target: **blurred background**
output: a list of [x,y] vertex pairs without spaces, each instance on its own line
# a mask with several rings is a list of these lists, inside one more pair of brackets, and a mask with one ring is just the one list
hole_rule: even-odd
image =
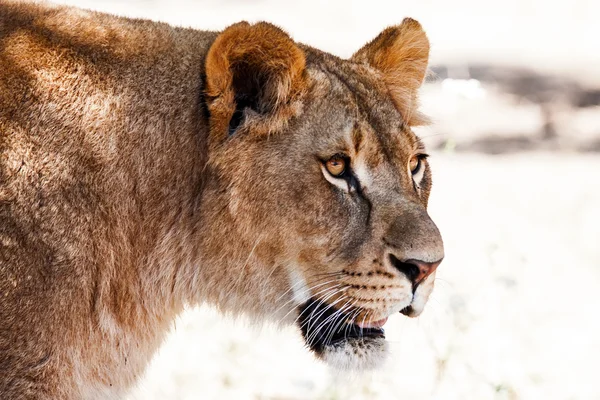
[[296,329],[253,328],[250,321],[225,319],[209,308],[189,310],[177,321],[171,336],[129,399],[485,399],[600,399],[600,85],[600,2],[592,0],[509,0],[497,3],[472,0],[369,1],[193,0],[67,0],[61,2],[116,14],[145,18],[201,29],[220,30],[239,20],[267,20],[284,28],[297,40],[346,58],[385,28],[409,16],[421,21],[431,40],[431,74],[422,90],[423,110],[434,120],[431,126],[417,130],[429,148],[435,178],[429,211],[444,236],[447,257],[440,268],[433,297],[421,318],[392,317],[385,328],[393,353],[384,369],[364,375],[344,376],[330,371],[307,352]]

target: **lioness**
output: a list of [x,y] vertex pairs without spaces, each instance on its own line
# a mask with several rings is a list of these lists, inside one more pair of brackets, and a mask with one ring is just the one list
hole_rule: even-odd
[[441,236],[426,210],[432,180],[423,145],[410,129],[425,120],[417,111],[417,92],[427,70],[429,43],[419,24],[411,18],[385,30],[347,61],[294,42],[284,31],[268,23],[237,23],[220,32],[204,32],[70,8],[0,1],[0,399],[67,399],[120,397],[137,380],[183,307],[207,302],[226,312],[297,325],[309,347],[318,357],[341,369],[363,369],[378,366],[387,350],[382,326],[392,313],[419,316],[433,288],[435,271],[444,255]]

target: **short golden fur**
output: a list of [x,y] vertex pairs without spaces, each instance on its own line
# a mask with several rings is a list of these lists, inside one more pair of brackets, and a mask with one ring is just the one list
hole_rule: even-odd
[[[0,0],[0,399],[30,399],[120,398],[140,375],[184,306],[208,302],[227,312],[287,323],[297,321],[308,345],[319,357],[341,368],[367,368],[377,365],[386,345],[374,322],[400,311],[414,317],[421,312],[433,287],[434,271],[443,256],[442,240],[426,209],[432,179],[421,144],[409,127],[421,121],[416,111],[417,91],[425,73],[429,44],[418,22],[409,19],[387,30],[347,61],[294,42],[285,32],[267,23],[237,23],[221,33],[197,31],[70,8]],[[325,167],[333,156],[348,163],[343,176],[332,176]],[[362,331],[349,334],[359,324]]]

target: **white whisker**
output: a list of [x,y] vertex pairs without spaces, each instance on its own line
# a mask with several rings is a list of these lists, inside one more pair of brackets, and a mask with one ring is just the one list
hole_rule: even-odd
[[[309,292],[316,288],[320,287],[325,285],[337,281],[335,280],[330,280],[330,281],[316,285],[312,287],[308,288],[308,290]],[[288,300],[273,313],[274,314],[275,314],[280,311],[283,307],[292,302],[296,300],[293,298],[292,298]],[[313,294],[314,297],[317,294]],[[338,283],[337,286],[340,286]]]
[[[307,329],[307,333],[311,328],[312,322],[315,318],[316,319],[322,315],[322,314],[328,310],[328,305],[326,301],[340,292],[341,291],[337,290],[322,299],[319,300],[326,305],[325,306],[317,315],[313,315],[319,308],[317,307],[312,311],[305,324],[308,323]],[[333,303],[334,305],[337,301]]]
[[[332,287],[334,288],[329,288],[325,290],[326,296],[325,298],[329,298],[331,295],[335,294],[338,289],[337,287]],[[309,308],[308,307],[302,311],[297,317],[294,321],[293,324],[295,324],[300,318]],[[332,294],[328,293],[330,291],[332,291]],[[301,327],[305,325],[306,324],[302,324]],[[315,310],[311,311],[314,312]]]
[[[342,324],[347,322],[348,321],[342,318],[339,322],[332,323],[332,325],[328,332],[326,334],[326,342],[329,342]],[[341,307],[339,311],[342,317],[346,317],[347,315],[347,310],[351,309],[352,306],[347,300],[346,303]]]
[[[312,340],[316,335],[322,328],[327,326],[328,322],[333,319],[333,320],[337,319],[340,315],[344,315],[343,314],[340,310],[336,310],[333,314],[320,323],[314,330],[307,340],[307,342],[312,342]],[[347,296],[343,296],[337,300],[324,310],[325,311],[330,308],[334,308],[332,306],[348,297]],[[308,332],[310,328],[306,330]]]
[[[275,300],[275,302],[279,302],[284,296],[295,289],[299,288],[305,284],[304,282],[296,282],[296,283],[292,285],[282,294]],[[322,280],[327,279],[332,277],[330,276],[324,276],[314,281],[314,283],[320,282]],[[331,282],[337,280],[337,278],[330,281],[328,282]],[[313,287],[308,289],[309,290],[316,287],[314,285]]]
[[[342,285],[338,284],[337,284],[331,287],[327,287],[321,290],[314,294],[314,296],[324,293],[326,293],[331,290],[335,290]],[[279,323],[283,322],[288,315],[296,309],[296,307],[294,307],[286,313],[283,317],[279,319]],[[279,312],[282,308],[296,300],[292,298],[278,308],[277,312]],[[293,322],[295,323],[302,313],[296,318],[297,319]],[[327,283],[331,283],[333,281],[331,281]]]
[[[356,317],[361,311],[360,307],[359,309],[358,307],[357,309],[353,311],[351,315],[350,320],[344,331],[344,339],[347,339],[348,335],[348,331],[352,326],[354,323]],[[359,300],[355,300],[353,304],[352,305],[353,308],[358,301]]]
[[[314,338],[318,332],[326,326],[327,326],[327,322],[333,317],[335,317],[339,312],[339,310],[335,310],[333,314],[328,317],[323,321],[314,329],[312,334],[308,335],[307,334],[308,338],[306,341],[310,343]],[[315,320],[317,318],[330,308],[333,308],[333,306],[343,300],[346,296],[342,296],[331,304],[332,305],[327,305],[323,311],[317,316],[315,316]],[[306,330],[307,333],[311,330],[310,323],[308,327]]]

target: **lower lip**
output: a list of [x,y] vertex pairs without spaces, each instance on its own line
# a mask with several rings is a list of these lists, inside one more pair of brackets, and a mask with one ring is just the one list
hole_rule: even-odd
[[356,321],[356,325],[363,329],[366,328],[382,328],[387,321],[388,319],[387,317],[385,318],[377,321],[361,322]]

